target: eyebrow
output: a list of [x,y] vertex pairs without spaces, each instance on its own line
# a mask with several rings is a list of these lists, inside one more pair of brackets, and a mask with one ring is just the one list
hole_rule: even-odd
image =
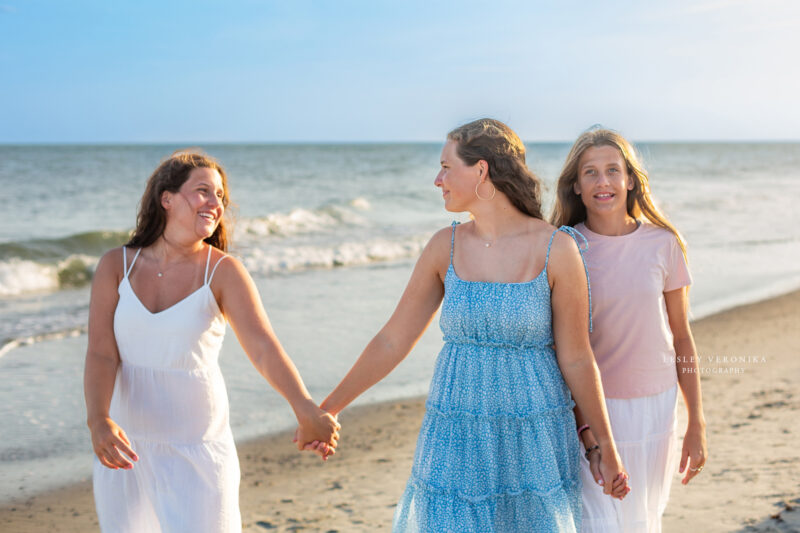
[[[197,183],[196,186],[205,186],[212,189],[217,189],[217,186],[209,182],[204,180]],[[223,189],[222,185],[221,187],[220,185],[219,190],[223,190]]]

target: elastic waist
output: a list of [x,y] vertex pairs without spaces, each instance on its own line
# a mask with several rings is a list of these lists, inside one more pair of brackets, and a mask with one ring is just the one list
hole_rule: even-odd
[[516,344],[505,342],[475,339],[467,337],[444,336],[443,339],[444,343],[483,346],[481,347],[499,348],[508,350],[521,351],[546,350],[552,350],[552,345],[536,344]]

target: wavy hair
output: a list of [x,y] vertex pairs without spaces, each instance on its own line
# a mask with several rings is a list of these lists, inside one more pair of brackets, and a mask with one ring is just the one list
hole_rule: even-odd
[[506,195],[514,206],[522,212],[537,219],[543,219],[541,208],[541,184],[537,176],[527,168],[525,157],[525,147],[515,132],[505,124],[494,119],[484,118],[463,125],[448,133],[447,139],[455,142],[457,154],[462,161],[471,166],[482,160],[486,161],[489,167],[489,178],[496,189]]
[[580,135],[571,148],[557,182],[555,203],[550,222],[558,228],[562,225],[573,226],[587,219],[586,209],[579,195],[574,192],[574,185],[578,181],[580,159],[587,149],[593,147],[610,146],[617,149],[625,162],[628,175],[632,178],[633,189],[627,192],[626,206],[628,215],[636,219],[645,218],[653,224],[669,231],[675,235],[686,259],[687,255],[685,240],[657,206],[650,190],[648,175],[640,162],[639,156],[630,142],[617,132],[608,129],[596,128],[587,131]]
[[166,212],[161,203],[162,194],[166,191],[176,193],[187,180],[192,170],[198,168],[208,168],[216,170],[221,178],[223,193],[222,204],[226,209],[213,234],[203,241],[223,251],[227,251],[229,242],[229,230],[226,221],[228,217],[229,194],[226,173],[218,161],[199,150],[181,150],[175,152],[158,166],[149,178],[139,205],[136,227],[125,247],[146,247],[151,245],[162,235],[166,225]]

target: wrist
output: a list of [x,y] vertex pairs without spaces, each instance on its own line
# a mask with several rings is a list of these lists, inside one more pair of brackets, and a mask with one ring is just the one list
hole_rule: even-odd
[[706,420],[690,420],[686,425],[686,431],[698,431],[702,433],[706,430]]
[[301,423],[310,421],[315,418],[319,414],[320,408],[308,397],[297,402],[292,406],[297,420]]
[[91,429],[99,423],[106,421],[110,418],[108,413],[101,413],[87,416],[87,426]]
[[587,429],[580,434],[580,438],[583,445],[585,449],[598,444],[598,442],[591,430]]
[[706,422],[704,417],[702,414],[698,416],[689,417],[687,425],[688,429],[692,430],[692,429],[696,430],[705,431],[706,426]]
[[611,439],[607,440],[598,439],[596,443],[599,447],[600,452],[604,457],[618,454],[614,443]]

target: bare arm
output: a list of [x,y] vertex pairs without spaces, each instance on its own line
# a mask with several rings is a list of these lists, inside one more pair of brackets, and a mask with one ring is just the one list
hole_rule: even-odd
[[336,415],[361,394],[386,376],[406,357],[430,323],[443,298],[444,290],[441,274],[442,264],[446,264],[449,256],[450,228],[437,232],[423,251],[415,267],[409,282],[394,312],[387,323],[369,343],[347,375],[320,406],[327,411]]
[[703,411],[699,367],[695,344],[692,336],[688,318],[688,300],[687,287],[663,293],[664,295],[670,328],[673,335],[673,344],[675,352],[678,381],[688,413],[688,423],[684,438],[679,472],[684,473],[688,460],[689,468],[681,483],[687,484],[702,468],[708,457],[706,437],[706,423]]
[[135,461],[139,459],[130,447],[130,442],[125,433],[109,416],[109,409],[118,367],[120,359],[113,329],[113,319],[118,300],[118,288],[123,268],[122,249],[115,249],[104,255],[99,262],[93,280],[90,301],[88,333],[88,346],[85,364],[84,383],[84,391],[87,410],[87,423],[91,432],[93,449],[101,463],[110,469],[132,468],[133,464],[122,452]]
[[580,417],[591,426],[594,438],[600,447],[601,459],[600,469],[604,480],[604,493],[611,494],[612,484],[624,470],[615,447],[606,410],[600,377],[591,348],[588,335],[588,287],[583,265],[577,247],[571,237],[559,232],[554,239],[548,267],[548,276],[552,283],[551,300],[552,304],[554,340],[557,347],[557,358],[562,373],[580,411]]
[[305,386],[296,367],[281,345],[271,325],[254,282],[242,264],[230,256],[220,266],[212,284],[216,296],[239,341],[256,369],[290,404],[301,427],[301,438],[305,441],[297,443],[300,449],[305,442],[317,440],[336,446],[339,425],[334,418],[317,407]]

